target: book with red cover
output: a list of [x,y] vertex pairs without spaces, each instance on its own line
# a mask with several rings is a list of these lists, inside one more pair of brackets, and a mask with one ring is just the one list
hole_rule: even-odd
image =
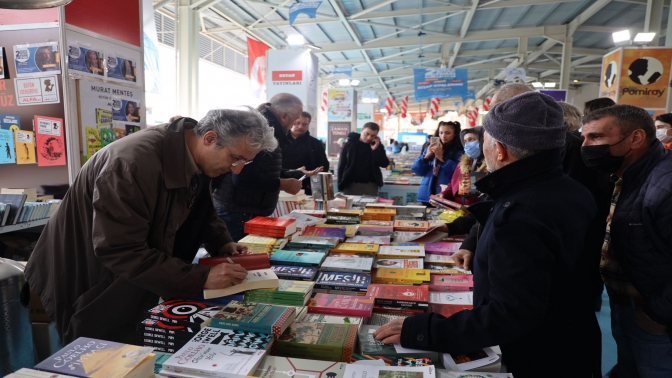
[[258,253],[256,254],[235,255],[227,256],[223,256],[204,258],[200,259],[197,264],[201,265],[211,267],[224,263],[229,263],[228,259],[230,259],[236,264],[240,265],[247,270],[269,269],[271,266],[270,259],[266,253]]
[[210,320],[222,307],[211,306],[197,301],[182,300],[180,299],[171,300],[165,301],[146,312],[146,316],[150,319],[160,321],[168,325],[176,325],[180,326],[193,327],[198,330],[207,324]]
[[434,243],[425,243],[424,247],[427,254],[436,254],[451,255],[458,251],[461,245],[461,242],[436,242]]
[[452,292],[473,291],[473,275],[432,275],[430,284],[429,285],[429,290],[437,292]]
[[407,285],[370,284],[366,295],[375,298],[375,304],[379,306],[398,307],[421,308],[427,308],[429,300],[429,291],[426,285],[415,286]]
[[308,303],[308,313],[327,314],[349,316],[370,317],[374,306],[373,298],[366,296],[356,296],[318,293]]
[[258,216],[246,222],[244,226],[244,232],[248,234],[273,236],[274,237],[284,237],[296,232],[296,219],[290,218],[279,218]]
[[346,231],[346,227],[336,228],[329,228],[310,226],[308,226],[302,231],[301,236],[324,237],[331,237],[338,238],[340,242],[344,242]]

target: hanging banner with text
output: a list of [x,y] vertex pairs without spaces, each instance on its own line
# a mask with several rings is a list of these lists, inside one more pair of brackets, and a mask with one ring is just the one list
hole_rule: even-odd
[[414,69],[415,97],[416,101],[430,99],[436,97],[440,98],[453,97],[466,97],[468,88],[468,69],[455,69],[433,68],[431,69]]

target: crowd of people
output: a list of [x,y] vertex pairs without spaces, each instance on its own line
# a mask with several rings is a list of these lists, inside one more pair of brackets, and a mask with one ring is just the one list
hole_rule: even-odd
[[[458,122],[441,122],[413,165],[414,173],[423,177],[417,200],[428,203],[432,196],[440,196],[468,206],[468,214],[442,227],[450,234],[468,235],[453,259],[474,274],[474,308],[447,317],[431,312],[392,322],[378,329],[373,336],[387,343],[401,343],[402,347],[460,353],[500,344],[505,365],[517,378],[546,376],[601,377],[601,335],[594,311],[605,286],[611,303],[612,332],[618,347],[618,362],[611,377],[672,377],[672,155],[667,151],[672,141],[672,113],[653,118],[643,109],[603,99],[589,101],[582,110],[514,83],[498,90],[482,127],[463,129]],[[297,97],[281,93],[255,109],[212,110],[200,121],[177,115],[170,123],[144,130],[107,146],[88,160],[42,234],[26,267],[26,278],[55,323],[63,345],[81,336],[133,343],[136,325],[145,310],[162,298],[195,298],[205,289],[224,288],[244,281],[247,272],[238,265],[225,263],[211,268],[190,264],[201,244],[214,256],[247,252],[238,242],[244,235],[244,222],[258,215],[272,215],[281,190],[292,194],[311,189],[303,179],[330,169],[323,145],[307,131],[311,118]],[[390,165],[376,123],[366,123],[360,133],[349,133],[339,156],[337,186],[344,194],[376,195],[383,184],[381,168]]]

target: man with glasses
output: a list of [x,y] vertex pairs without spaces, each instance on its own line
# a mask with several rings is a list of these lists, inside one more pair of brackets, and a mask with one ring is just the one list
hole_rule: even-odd
[[213,186],[215,189],[213,198],[219,217],[227,223],[228,229],[234,241],[238,241],[245,236],[244,229],[245,222],[257,216],[268,216],[272,214],[276,207],[281,190],[291,194],[296,194],[301,190],[302,182],[296,179],[306,174],[311,175],[315,173],[302,170],[288,170],[282,168],[283,151],[288,142],[286,134],[296,120],[300,117],[303,107],[301,100],[296,96],[286,93],[282,93],[272,97],[268,103],[261,104],[257,109],[266,119],[278,143],[278,147],[274,151],[262,153],[256,156],[242,172],[231,172],[217,179]]
[[146,129],[117,141],[98,152],[84,165],[56,212],[45,227],[29,260],[25,273],[29,286],[39,295],[48,315],[54,320],[62,343],[66,345],[80,336],[133,344],[136,338],[136,326],[143,318],[144,312],[157,304],[159,299],[196,298],[205,289],[225,288],[243,281],[247,275],[246,269],[234,264],[221,264],[212,268],[191,264],[199,247],[203,244],[211,255],[223,255],[245,252],[245,247],[233,242],[223,221],[217,217],[210,194],[210,179],[228,172],[240,173],[246,161],[250,161],[261,151],[273,151],[278,145],[264,118],[254,109],[242,110],[212,110],[199,122],[189,118],[181,118],[171,123]]

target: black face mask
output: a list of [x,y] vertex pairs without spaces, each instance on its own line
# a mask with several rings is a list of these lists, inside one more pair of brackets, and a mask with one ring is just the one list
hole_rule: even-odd
[[587,146],[581,146],[581,153],[582,159],[586,165],[588,167],[599,172],[608,173],[613,173],[621,167],[627,154],[629,154],[632,149],[622,156],[615,156],[611,154],[610,147],[620,144],[633,133],[630,133],[620,141],[612,145],[606,144]]

